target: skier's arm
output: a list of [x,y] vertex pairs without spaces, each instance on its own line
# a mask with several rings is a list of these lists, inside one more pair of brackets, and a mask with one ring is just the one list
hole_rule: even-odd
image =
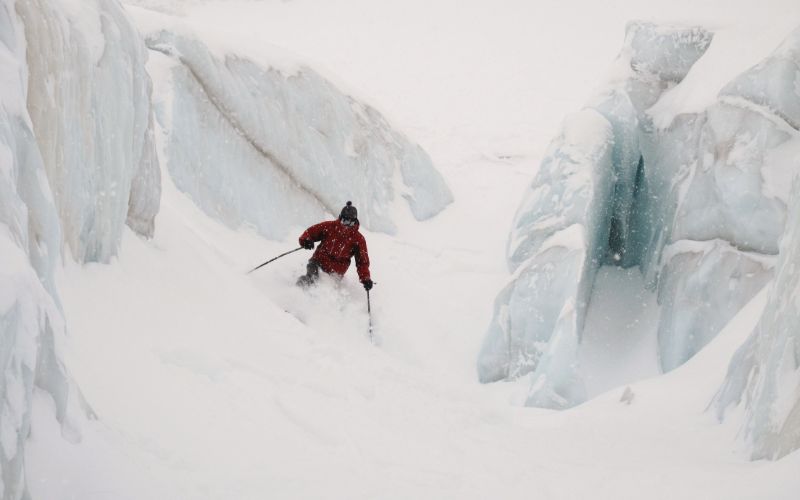
[[371,279],[369,268],[370,263],[365,239],[362,237],[357,241],[354,255],[355,259],[356,267],[359,278],[362,283]]
[[316,242],[322,239],[326,223],[324,222],[312,226],[307,229],[301,235],[298,240],[300,245],[303,246],[306,241]]

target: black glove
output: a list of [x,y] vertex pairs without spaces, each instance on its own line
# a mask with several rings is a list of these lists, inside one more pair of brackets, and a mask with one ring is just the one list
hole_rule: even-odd
[[367,279],[363,281],[362,280],[363,287],[364,285],[365,290],[369,291],[373,286],[373,283],[371,279]]
[[301,245],[304,249],[311,250],[314,248],[314,242],[311,240],[303,240],[301,243]]

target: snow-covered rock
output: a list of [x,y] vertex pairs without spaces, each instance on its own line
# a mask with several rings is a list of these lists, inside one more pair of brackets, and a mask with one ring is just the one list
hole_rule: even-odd
[[786,234],[783,239],[777,264],[775,280],[770,289],[767,305],[759,322],[749,339],[737,352],[731,362],[726,380],[715,400],[719,418],[723,419],[730,407],[741,406],[744,411],[743,429],[745,437],[751,445],[753,459],[778,458],[800,448],[800,176],[797,177]]
[[139,234],[151,235],[160,199],[160,174],[152,135],[150,98],[151,84],[145,69],[147,52],[141,39],[118,2],[111,0],[76,2],[60,0],[26,0],[15,5],[25,27],[29,73],[27,104],[61,222],[63,238],[78,261],[106,261],[116,253],[126,219]]
[[368,229],[392,233],[396,228],[393,213],[396,203],[407,204],[416,220],[431,218],[452,201],[451,192],[425,152],[391,127],[375,109],[346,94],[310,68],[282,59],[278,64],[237,50],[207,45],[188,29],[172,26],[169,18],[153,23],[151,18],[145,43],[153,52],[153,74],[157,74],[158,119],[166,135],[164,148],[168,171],[179,189],[189,195],[205,212],[232,227],[251,225],[268,238],[283,239],[291,227],[306,225],[338,211],[350,199],[358,206],[360,222]]
[[711,42],[711,34],[699,28],[665,28],[645,23],[630,23],[627,29],[625,45],[618,59],[619,77],[582,112],[566,121],[562,133],[554,142],[516,216],[508,246],[508,261],[515,276],[496,301],[494,317],[478,361],[479,378],[484,382],[516,377],[534,371],[528,405],[562,408],[581,403],[585,397],[578,369],[578,348],[596,271],[605,264],[629,266],[639,264],[646,244],[642,240],[640,207],[649,201],[642,189],[643,173],[643,134],[651,128],[645,112],[665,90],[680,82]]
[[54,284],[54,270],[61,242],[58,217],[47,180],[43,163],[25,106],[27,78],[23,29],[15,13],[13,0],[1,0],[0,5],[0,67],[4,68],[0,82],[0,254],[3,258],[0,262],[0,495],[4,500],[25,498],[24,445],[30,428],[31,406],[34,387],[44,389],[53,399],[58,420],[65,426],[71,387],[62,359],[61,346],[64,329],[64,322]]

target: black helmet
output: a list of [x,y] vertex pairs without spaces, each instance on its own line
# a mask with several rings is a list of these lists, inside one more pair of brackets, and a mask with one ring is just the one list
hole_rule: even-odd
[[355,206],[353,206],[351,201],[347,201],[345,206],[341,210],[339,218],[341,220],[357,220],[357,210]]

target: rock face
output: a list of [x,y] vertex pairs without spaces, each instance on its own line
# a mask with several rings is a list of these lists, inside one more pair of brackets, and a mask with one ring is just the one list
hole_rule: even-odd
[[282,69],[237,53],[210,49],[193,34],[166,27],[146,34],[147,46],[154,51],[154,62],[168,68],[166,78],[156,82],[164,102],[158,103],[158,119],[165,133],[166,166],[177,188],[189,195],[204,212],[234,228],[249,224],[269,238],[283,239],[291,228],[310,224],[330,214],[337,215],[346,200],[352,200],[359,210],[359,219],[367,229],[392,233],[396,230],[393,213],[397,203],[405,204],[418,221],[432,217],[453,200],[450,191],[424,151],[392,128],[376,110],[345,94],[310,68],[300,65]]
[[[508,249],[509,264],[514,276],[497,298],[494,317],[478,362],[479,377],[484,383],[533,373],[528,405],[565,408],[585,400],[577,354],[581,339],[586,306],[592,296],[594,277],[599,266],[640,267],[647,286],[658,292],[658,353],[662,371],[674,369],[698,352],[772,277],[781,237],[785,234],[790,181],[799,170],[800,139],[796,127],[798,93],[798,31],[765,61],[741,75],[722,90],[717,101],[702,113],[678,116],[666,130],[656,129],[646,111],[657,102],[663,91],[679,83],[711,43],[711,35],[700,29],[672,29],[637,23],[628,26],[626,42],[618,61],[626,76],[612,83],[577,116],[568,118],[517,214]],[[588,123],[599,113],[606,123],[581,136],[572,132],[576,118]],[[584,161],[575,161],[576,152],[581,152]]]

